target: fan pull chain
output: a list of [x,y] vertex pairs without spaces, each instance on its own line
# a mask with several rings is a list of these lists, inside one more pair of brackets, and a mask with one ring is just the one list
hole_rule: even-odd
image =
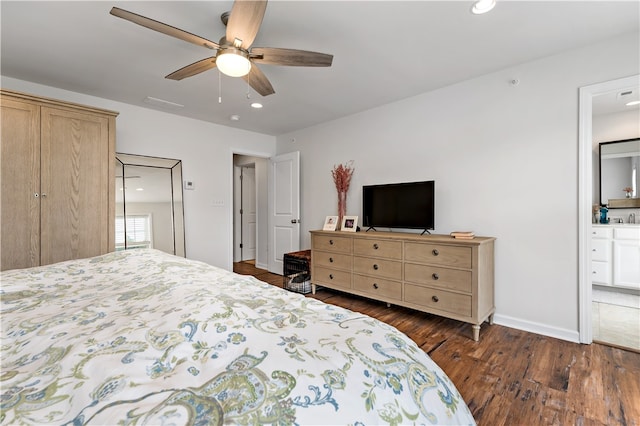
[[218,103],[220,104],[222,103],[221,88],[221,73],[218,69],[218,93],[219,91]]
[[250,71],[247,75],[247,93],[246,95],[247,99],[250,99]]

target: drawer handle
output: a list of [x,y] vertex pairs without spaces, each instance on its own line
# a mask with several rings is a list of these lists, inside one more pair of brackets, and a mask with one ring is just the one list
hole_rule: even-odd
[[333,263],[334,261],[332,257],[330,257],[329,260],[330,263]]
[[594,252],[598,251],[594,248],[591,250]]
[[333,240],[329,240],[329,244],[332,245],[334,244],[334,241]]
[[596,274],[598,272],[594,271],[593,270],[592,274]]
[[433,280],[437,280],[439,279],[439,275],[437,273],[433,273],[432,276]]
[[329,277],[331,279],[335,278],[334,277],[333,274],[330,274]]
[[379,268],[377,264],[374,264],[373,267],[374,270],[378,270]]
[[432,301],[434,302],[438,302],[439,300],[439,298],[438,297],[434,295],[433,297],[432,295]]
[[439,251],[437,249],[433,249],[432,252],[432,253],[434,256],[438,256],[439,255]]
[[377,243],[374,243],[373,246],[373,248],[377,250],[379,247]]
[[378,287],[379,287],[377,283],[373,283],[373,287],[374,289],[378,289]]

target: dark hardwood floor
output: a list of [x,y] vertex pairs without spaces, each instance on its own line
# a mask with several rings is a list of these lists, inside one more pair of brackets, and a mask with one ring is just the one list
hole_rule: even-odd
[[[582,345],[497,325],[483,324],[479,342],[474,342],[470,325],[396,306],[387,308],[386,304],[326,289],[319,289],[316,295],[306,295],[323,301],[371,316],[394,326],[409,336],[445,371],[455,384],[469,406],[478,425],[496,426],[505,425],[640,425],[640,354],[599,344]],[[252,276],[282,288],[283,277],[257,268],[251,263],[234,263],[234,272]]]

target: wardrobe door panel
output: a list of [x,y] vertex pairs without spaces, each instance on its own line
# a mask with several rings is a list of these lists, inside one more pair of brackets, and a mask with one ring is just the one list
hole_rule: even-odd
[[109,202],[109,188],[115,184],[109,180],[109,169],[113,160],[110,155],[109,130],[109,121],[106,117],[88,112],[43,107],[41,141],[42,148],[41,249],[41,261],[43,265],[70,259],[82,258],[107,253],[109,248],[109,212],[112,207]]
[[0,211],[1,235],[0,270],[38,266],[40,261],[40,210],[40,111],[39,106],[32,103],[19,101],[3,96],[0,100],[1,109],[0,152],[2,188],[1,192]]

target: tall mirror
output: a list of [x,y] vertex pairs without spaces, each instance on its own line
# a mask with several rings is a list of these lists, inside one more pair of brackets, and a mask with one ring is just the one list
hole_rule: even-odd
[[116,153],[116,202],[115,233],[116,251],[140,248],[154,248],[171,254],[186,257],[185,242],[182,183],[182,160]]
[[611,208],[627,208],[640,206],[640,138],[618,141],[599,143],[600,161],[600,200],[602,205],[607,205]]

